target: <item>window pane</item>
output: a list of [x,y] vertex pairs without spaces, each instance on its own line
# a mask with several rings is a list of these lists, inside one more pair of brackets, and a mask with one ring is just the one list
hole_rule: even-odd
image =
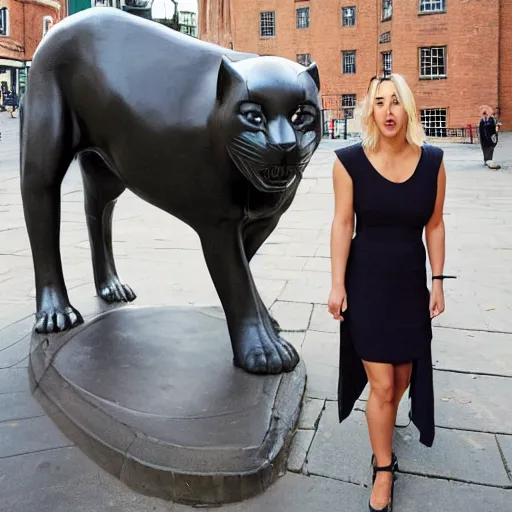
[[383,75],[385,76],[389,76],[392,72],[392,53],[391,51],[389,52],[383,52],[382,55],[382,61]]
[[269,37],[275,35],[275,12],[273,11],[260,12],[260,35],[263,37]]
[[420,0],[420,12],[424,12],[428,13],[433,12],[444,12],[446,9],[446,0]]
[[356,23],[356,7],[346,7],[342,8],[342,26],[354,26]]
[[343,94],[342,97],[342,106],[345,107],[355,107],[356,105],[356,94]]
[[343,73],[346,74],[352,74],[356,73],[356,55],[355,51],[347,51],[343,52]]
[[8,18],[8,11],[6,7],[4,7],[0,9],[0,35],[4,35],[3,36],[7,35],[8,27],[7,16]]
[[386,20],[392,17],[392,0],[382,0],[382,20]]
[[433,47],[431,48],[422,48],[420,54],[420,76],[425,78],[444,77],[446,76],[446,60],[445,55],[446,51],[446,47]]
[[312,63],[311,54],[307,53],[308,54],[298,54],[296,55],[296,59],[298,63],[304,66],[308,66]]
[[308,28],[309,26],[309,8],[298,8],[296,11],[296,24],[297,28]]
[[424,128],[426,135],[432,137],[446,137],[447,131],[447,113],[446,109],[440,108],[435,108],[431,109],[425,109],[421,110],[421,122]]

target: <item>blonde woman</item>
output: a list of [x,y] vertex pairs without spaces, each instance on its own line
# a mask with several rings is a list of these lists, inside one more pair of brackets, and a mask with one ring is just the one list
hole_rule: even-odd
[[[446,178],[442,150],[425,143],[424,132],[419,121],[413,94],[401,75],[394,75],[372,79],[362,110],[363,142],[335,151],[337,158],[333,171],[335,210],[331,235],[332,288],[328,301],[329,312],[340,322],[340,375],[338,397],[340,422],[347,418],[368,381],[370,386],[366,415],[373,454],[371,458],[373,487],[369,503],[370,511],[391,511],[395,472],[399,468],[392,444],[398,404],[410,384],[411,418],[420,433],[420,442],[431,447],[434,437],[434,409],[431,350],[431,319],[444,312],[443,271],[445,255],[445,232],[443,217]],[[424,231],[433,278],[430,292],[427,284],[426,251],[422,237]],[[356,220],[356,233],[354,237],[354,216]]]

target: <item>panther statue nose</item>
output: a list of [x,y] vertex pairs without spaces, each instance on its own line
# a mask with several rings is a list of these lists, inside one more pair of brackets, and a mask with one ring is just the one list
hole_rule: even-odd
[[279,151],[288,152],[294,149],[297,143],[295,131],[287,120],[283,117],[279,117],[269,123],[269,132],[270,144]]

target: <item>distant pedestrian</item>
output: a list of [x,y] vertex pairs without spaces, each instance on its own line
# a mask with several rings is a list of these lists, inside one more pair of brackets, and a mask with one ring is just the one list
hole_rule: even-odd
[[491,169],[499,169],[502,167],[493,161],[494,150],[498,142],[498,136],[497,125],[492,108],[488,105],[483,105],[480,107],[481,111],[481,119],[479,125],[479,134],[482,151],[483,152],[484,164]]
[[[443,271],[445,256],[445,229],[443,218],[446,178],[442,149],[425,143],[425,135],[419,120],[414,97],[408,85],[400,75],[393,74],[387,77],[372,79],[362,110],[363,142],[336,150],[337,159],[333,169],[335,208],[331,234],[331,256],[332,286],[327,309],[340,322],[340,370],[338,400],[340,423],[349,416],[369,380],[370,392],[366,407],[366,415],[373,454],[371,458],[373,488],[369,503],[370,511],[390,512],[392,505],[395,474],[399,466],[393,447],[393,436],[399,403],[410,384],[411,419],[420,431],[420,442],[427,446],[433,445],[435,431],[432,357],[431,353],[432,319],[444,312]],[[426,251],[422,237],[424,231],[432,273],[431,292],[427,286]]]

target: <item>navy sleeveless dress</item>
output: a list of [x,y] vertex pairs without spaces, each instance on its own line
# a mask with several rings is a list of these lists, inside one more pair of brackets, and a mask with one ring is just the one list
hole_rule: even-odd
[[413,362],[410,390],[411,406],[410,417],[420,432],[420,442],[428,446],[432,445],[434,437],[434,406],[431,349],[432,331],[429,307],[430,292],[427,286],[426,249],[422,239],[424,228],[434,211],[437,194],[437,178],[443,155],[442,149],[427,145],[423,146],[418,164],[412,176],[406,182],[394,183],[382,175],[372,166],[360,143],[334,151],[352,179],[357,233],[352,241],[346,268],[345,284],[347,293],[348,307],[340,326],[340,374],[338,390],[338,400],[340,423],[348,416],[367,383],[367,378],[361,360],[395,364]]

